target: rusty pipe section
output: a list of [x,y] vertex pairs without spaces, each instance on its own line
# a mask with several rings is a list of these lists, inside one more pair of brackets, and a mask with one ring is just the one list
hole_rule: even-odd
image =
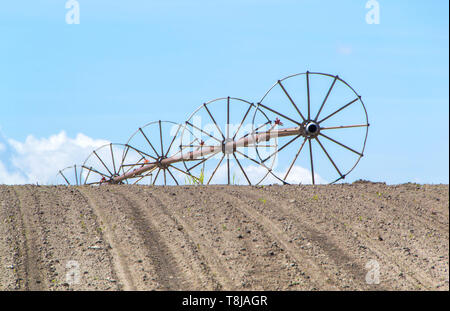
[[225,142],[221,145],[199,147],[197,150],[163,159],[158,162],[154,162],[146,164],[141,167],[116,177],[113,178],[108,182],[113,183],[119,183],[124,180],[138,176],[157,167],[165,167],[177,162],[184,161],[194,160],[199,157],[209,155],[215,153],[228,151],[230,153],[236,150],[237,148],[250,146],[257,143],[268,141],[273,138],[291,136],[300,135],[304,135],[304,129],[301,127],[292,127],[290,128],[273,130],[273,128],[265,132],[252,134],[241,138],[235,142],[233,140]]

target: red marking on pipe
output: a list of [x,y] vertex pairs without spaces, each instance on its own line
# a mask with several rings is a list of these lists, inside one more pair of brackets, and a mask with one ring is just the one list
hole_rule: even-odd
[[283,126],[283,124],[281,120],[277,117],[275,120],[275,124],[282,126]]

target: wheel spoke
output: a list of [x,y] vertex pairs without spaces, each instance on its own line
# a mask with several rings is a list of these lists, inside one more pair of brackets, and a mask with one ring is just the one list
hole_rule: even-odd
[[310,98],[309,81],[309,71],[307,71],[306,74],[307,91],[307,98],[308,114],[308,120],[310,120]]
[[[125,160],[127,155],[128,155],[128,150],[129,152],[130,147],[129,145],[125,145],[126,149],[122,156],[122,164],[123,164]],[[120,173],[120,169],[119,167],[119,171]],[[123,172],[123,167],[122,170]]]
[[156,175],[154,180],[153,181],[152,185],[155,185],[157,178],[161,170],[161,168],[158,168],[158,171]]
[[[138,153],[143,157],[141,158],[145,158],[144,155],[151,158],[156,161],[158,161],[158,159],[157,158],[142,151],[133,147],[134,146],[127,145],[127,147],[128,149],[132,149]],[[125,154],[125,156],[124,159],[126,156]],[[128,152],[128,150],[126,151]]]
[[229,132],[230,118],[230,97],[227,97],[227,120],[226,129],[227,133],[226,137],[228,140],[229,136]]
[[78,166],[74,165],[74,169],[75,177],[76,185],[79,185],[78,180],[77,167]]
[[208,186],[211,181],[214,175],[222,162],[225,156],[224,154],[218,164],[214,170],[207,183]]
[[113,165],[114,173],[115,176],[117,173],[115,163],[114,154],[112,146],[112,144],[110,144],[110,148],[112,161]]
[[[145,163],[140,164],[139,162],[144,159],[146,158],[144,157],[140,156],[142,157],[138,160],[138,162],[131,164],[123,164],[122,167],[123,174],[125,174],[132,170],[134,166],[142,165],[140,166],[141,168],[144,164]],[[128,167],[127,171],[124,170],[124,167]]]
[[361,124],[359,125],[354,125],[342,126],[326,127],[321,128],[321,130],[326,130],[337,129],[352,128],[363,127],[367,127],[370,125],[368,124]]
[[162,131],[161,120],[159,120],[159,128],[160,136],[161,152],[161,156],[165,155],[164,154],[163,148],[163,144]]
[[307,138],[305,138],[298,151],[287,172],[286,173],[285,178],[284,176],[284,180],[286,180],[293,166],[302,150],[306,142]]
[[257,128],[251,133],[249,133],[245,134],[242,138],[244,138],[250,135],[251,134],[256,134],[259,132],[256,132],[264,126],[270,123],[271,123],[271,121],[267,121],[267,122],[261,125]]
[[204,107],[208,113],[211,119],[215,125],[221,135],[223,139],[224,141],[225,139],[225,138],[220,128],[216,122],[214,118],[210,112],[206,104],[203,104]]
[[251,185],[251,183],[249,179],[242,166],[237,158],[233,152],[233,155],[241,170],[247,180],[249,185]]
[[312,180],[312,184],[315,185],[314,167],[313,163],[312,148],[311,139],[308,139],[309,144],[310,156],[311,172]]
[[303,120],[304,122],[305,120],[305,118],[304,117],[295,103],[282,84],[280,80],[278,80],[278,83],[284,92],[286,96],[287,96],[289,100],[292,104]]
[[[84,183],[85,185],[86,183],[91,172],[92,171],[88,170],[88,175],[87,173]],[[81,178],[81,173],[80,175],[80,180]],[[81,183],[81,180],[80,181]]]
[[227,171],[228,181],[228,185],[230,185],[230,165],[229,154],[227,154]]
[[323,102],[322,103],[320,108],[314,120],[315,121],[317,121],[318,118],[328,98],[338,78],[336,75],[331,85]]
[[316,139],[318,143],[327,156],[330,161],[333,165],[336,170],[341,178],[343,178],[343,176],[339,169],[338,168],[335,163],[330,156],[318,138],[317,136]]
[[247,116],[253,106],[253,104],[250,104],[248,109],[245,114],[241,122],[240,123],[238,128],[235,133],[233,137],[233,139],[234,141],[236,137]]
[[238,153],[248,159],[259,165],[261,165],[261,163],[256,160],[252,158],[251,158],[238,150],[234,151],[237,153]]
[[135,167],[137,166],[142,167],[146,165],[149,165],[158,163],[157,161],[153,162],[149,162],[145,163],[146,162],[140,162],[145,159],[145,157],[141,157],[136,163],[128,164],[123,164],[122,167]]
[[88,170],[89,171],[91,171],[100,175],[103,177],[108,178],[109,180],[110,176],[107,175],[100,172],[96,170],[91,167],[90,168],[86,167],[83,164],[82,168],[84,168]]
[[147,176],[142,176],[134,182],[133,181],[133,185],[135,185],[145,177]]
[[63,171],[59,171],[59,173],[64,179],[69,186],[70,184],[70,183],[63,173],[61,172]]
[[196,129],[200,131],[206,135],[212,138],[217,141],[217,142],[222,143],[220,140],[208,133],[197,127],[190,123],[191,122],[186,121],[186,124],[190,125],[191,127]]
[[125,174],[125,171],[123,165],[119,168],[119,171],[122,170],[122,174]]
[[265,162],[274,155],[282,150],[287,146],[300,137],[301,137],[301,135],[297,135],[279,149],[271,154],[271,155],[264,159],[262,162],[263,163]]
[[160,156],[149,140],[143,131],[142,128],[139,128],[139,130],[146,140],[147,142],[153,150],[157,156],[157,157],[161,157]]
[[261,103],[259,103],[259,105],[268,110],[288,120],[300,126],[302,125],[302,124],[282,114],[266,106]]
[[175,134],[174,135],[174,136],[164,156],[164,157],[168,157],[166,156],[168,155],[171,148],[179,132],[181,126],[179,125],[178,124],[178,128]]
[[327,136],[322,133],[320,133],[318,134],[337,144],[357,154],[361,157],[363,156],[363,154],[358,152],[351,148],[331,138]]
[[152,175],[154,170],[158,167],[155,167],[152,169],[144,175],[140,176],[136,176],[134,177],[138,177],[140,178],[133,183],[134,184],[136,184],[144,178]]
[[342,107],[329,115],[317,123],[319,123],[319,124],[326,120],[332,116],[346,108],[352,104],[360,99],[359,97],[358,97]]
[[169,165],[170,167],[190,177],[191,177],[198,179],[194,176],[193,176],[190,174],[172,165]]
[[113,175],[109,169],[105,164],[103,161],[98,155],[96,151],[93,151],[93,152],[99,160],[109,173],[111,177]]
[[175,181],[176,185],[180,185],[179,184],[171,172],[167,166],[167,170],[170,175],[174,181]]

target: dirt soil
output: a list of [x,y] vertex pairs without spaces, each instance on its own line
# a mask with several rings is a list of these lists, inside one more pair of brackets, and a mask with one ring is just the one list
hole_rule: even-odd
[[408,184],[389,186],[382,183],[357,182],[352,184],[317,186],[190,186],[164,187],[115,185],[95,187],[39,186],[0,186],[0,290],[444,290],[449,291],[449,186]]

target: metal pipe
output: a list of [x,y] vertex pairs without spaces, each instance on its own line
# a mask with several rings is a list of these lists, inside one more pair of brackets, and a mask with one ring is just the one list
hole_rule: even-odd
[[115,177],[110,180],[111,183],[118,183],[126,179],[132,178],[158,166],[167,166],[179,162],[189,160],[194,160],[199,157],[220,152],[223,150],[234,150],[240,147],[245,147],[257,143],[267,141],[273,138],[300,135],[304,135],[304,130],[300,127],[293,127],[289,128],[276,130],[271,130],[261,133],[253,134],[243,137],[236,141],[231,141],[224,143],[221,145],[199,147],[197,150],[163,159],[158,162],[152,162],[141,167]]

